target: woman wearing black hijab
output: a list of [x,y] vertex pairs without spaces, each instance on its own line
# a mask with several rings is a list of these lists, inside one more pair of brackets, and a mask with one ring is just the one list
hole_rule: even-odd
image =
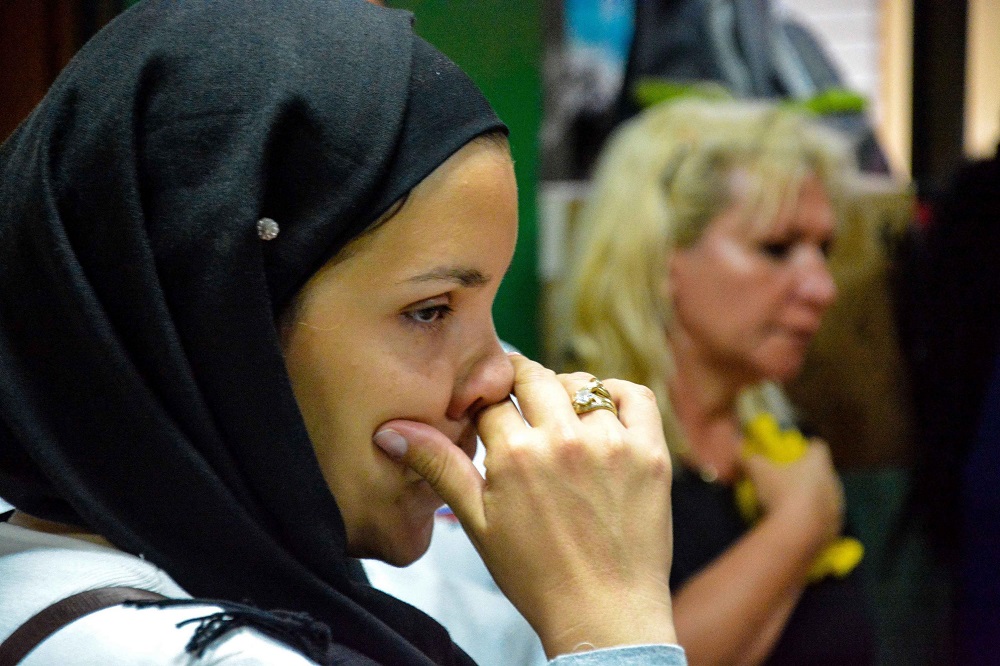
[[[69,624],[29,654],[24,663],[183,663],[183,650],[217,663],[315,663],[458,664],[469,660],[429,617],[368,586],[354,556],[407,564],[426,549],[434,509],[445,499],[461,520],[500,585],[542,637],[548,654],[571,663],[683,663],[674,638],[667,581],[670,563],[669,464],[654,402],[643,388],[609,379],[604,392],[583,374],[556,376],[526,359],[503,354],[493,329],[490,309],[516,238],[516,193],[502,125],[478,91],[453,64],[412,34],[409,15],[354,1],[146,0],[114,21],[80,52],[40,105],[0,150],[0,494],[18,509],[0,528],[0,641],[51,603],[91,588],[122,586],[152,590],[170,599],[100,610]],[[487,447],[488,480],[480,478],[468,458],[477,430]],[[518,396],[526,424],[507,394]]]

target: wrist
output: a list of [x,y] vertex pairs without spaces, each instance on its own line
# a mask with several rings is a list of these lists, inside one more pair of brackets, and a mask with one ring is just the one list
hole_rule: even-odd
[[668,590],[664,600],[652,600],[645,595],[631,602],[620,595],[614,595],[613,602],[591,602],[584,611],[579,604],[567,603],[565,608],[542,627],[537,628],[545,652],[550,659],[556,656],[606,648],[631,645],[666,644],[676,644],[677,640]]
[[765,516],[778,527],[778,531],[785,542],[786,552],[794,552],[801,553],[802,559],[808,562],[839,534],[839,527],[832,529],[832,525],[839,521],[832,521],[829,515],[810,506],[809,502],[787,502]]

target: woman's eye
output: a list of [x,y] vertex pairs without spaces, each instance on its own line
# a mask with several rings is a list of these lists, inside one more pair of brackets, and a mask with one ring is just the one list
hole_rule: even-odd
[[760,245],[760,251],[769,258],[776,259],[784,259],[790,254],[791,248],[791,243],[783,242],[767,242]]
[[443,320],[454,311],[449,304],[440,304],[437,305],[419,308],[405,313],[408,318],[415,323],[423,325],[433,325]]

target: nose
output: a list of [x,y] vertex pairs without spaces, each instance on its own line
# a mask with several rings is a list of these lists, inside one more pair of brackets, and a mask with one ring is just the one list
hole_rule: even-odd
[[810,252],[808,259],[802,269],[798,286],[798,295],[806,302],[823,312],[835,301],[837,294],[837,288],[824,254],[817,248]]
[[457,384],[447,412],[447,417],[452,420],[460,420],[474,416],[481,409],[505,399],[509,396],[513,386],[513,367],[501,342],[494,332],[486,342],[473,353],[467,362],[467,369]]

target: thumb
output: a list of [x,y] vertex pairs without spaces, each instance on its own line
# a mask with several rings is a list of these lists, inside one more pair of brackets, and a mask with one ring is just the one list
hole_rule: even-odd
[[451,509],[467,530],[484,525],[483,490],[485,481],[466,453],[437,429],[425,423],[405,420],[393,420],[384,424],[376,431],[373,440],[387,455],[405,465],[422,477]]

